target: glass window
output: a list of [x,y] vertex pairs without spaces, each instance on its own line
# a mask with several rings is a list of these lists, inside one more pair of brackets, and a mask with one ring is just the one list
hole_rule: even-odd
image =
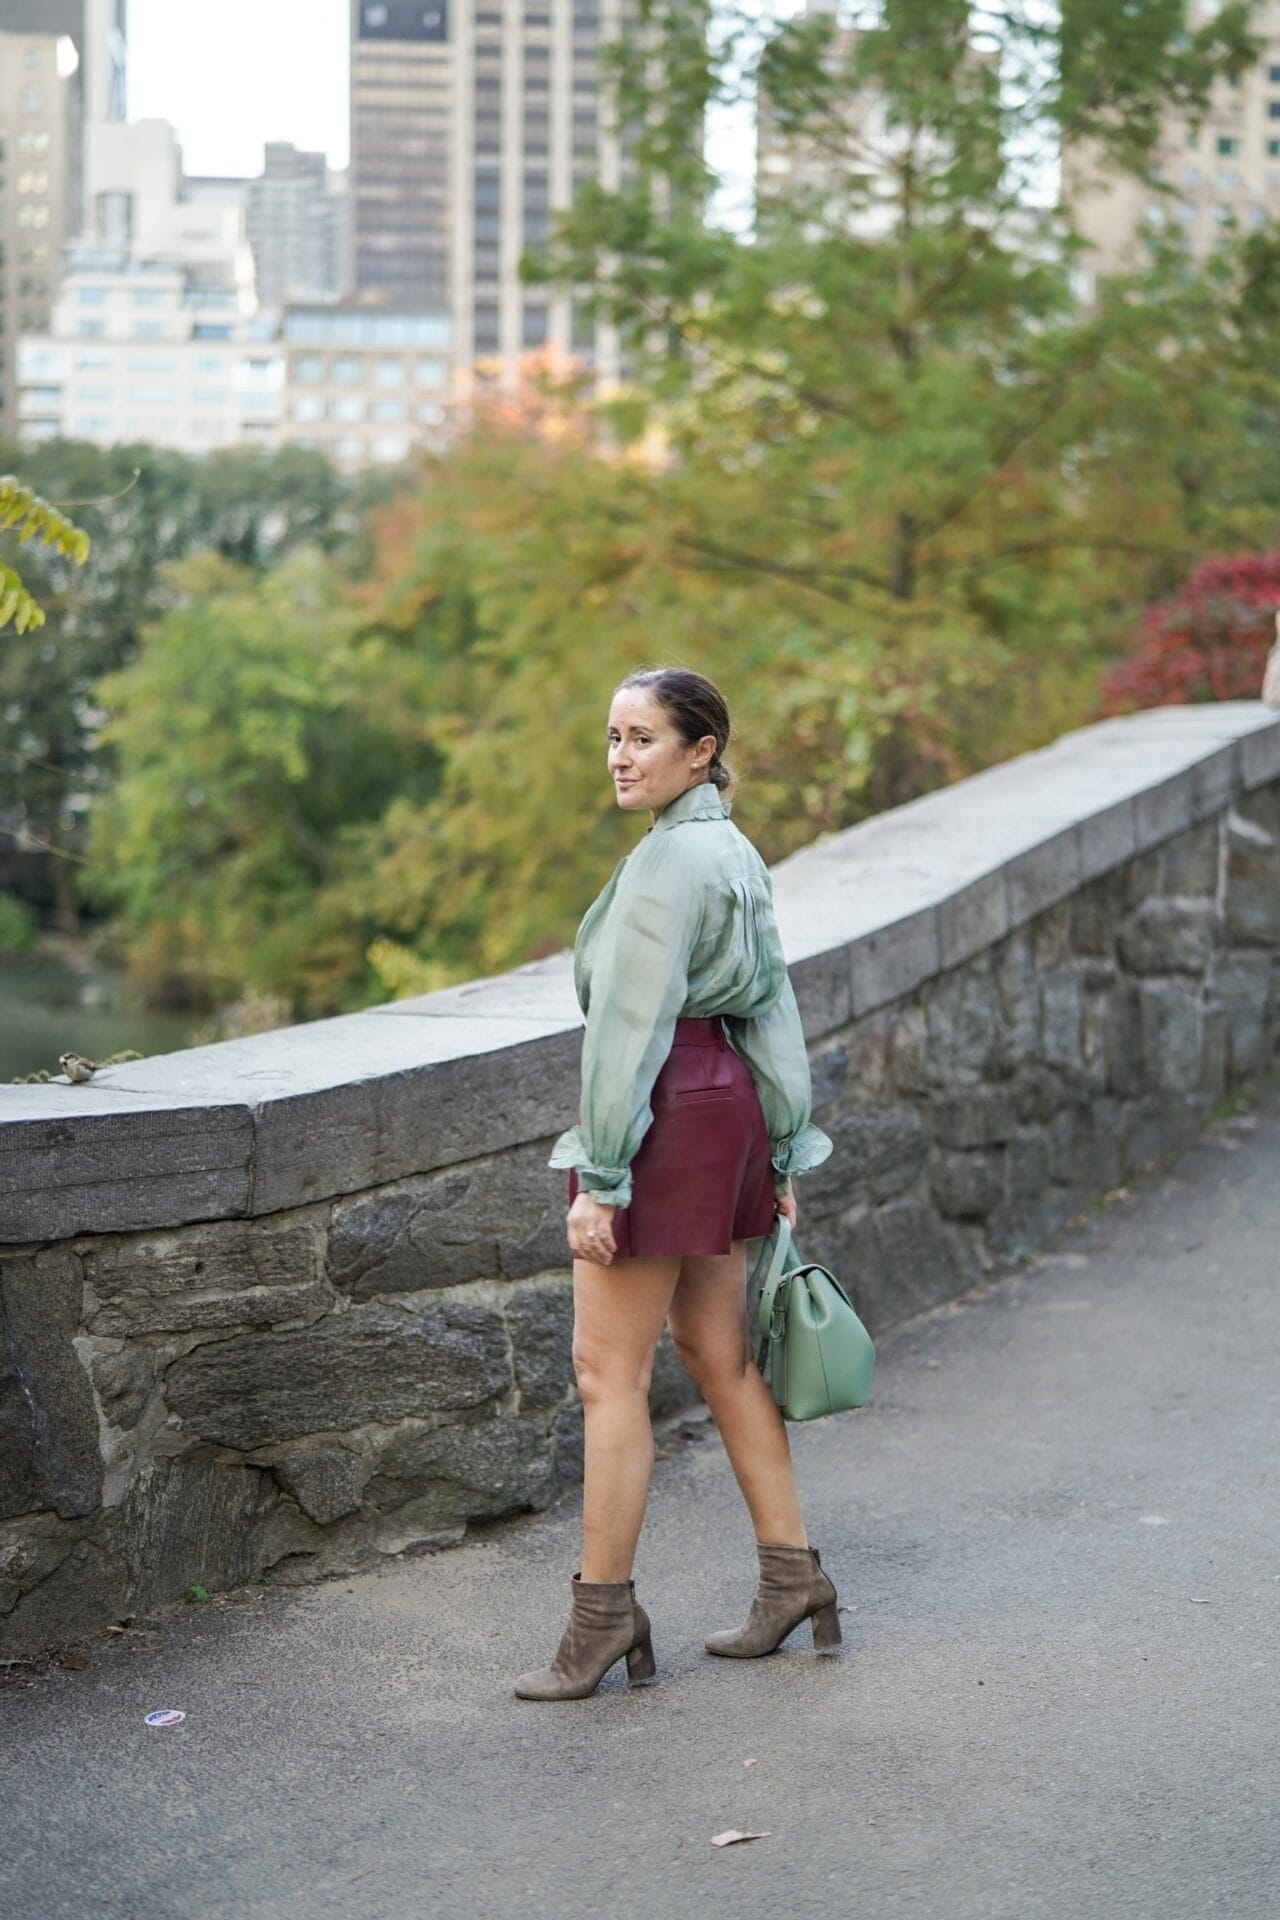
[[92,373],[111,372],[113,364],[112,359],[106,354],[80,355],[76,362],[76,370],[80,373]]
[[167,289],[151,287],[135,287],[132,292],[133,306],[153,309],[164,306],[168,298]]
[[444,363],[436,360],[420,359],[415,366],[416,381],[419,386],[435,389],[442,387],[446,379],[446,368]]
[[109,402],[112,396],[112,389],[109,385],[85,383],[78,388],[76,398],[79,403],[89,404]]
[[336,359],[333,364],[333,378],[336,383],[346,385],[360,384],[363,378],[364,368],[363,359],[355,356],[343,356]]
[[164,321],[139,321],[134,323],[133,336],[139,339],[160,339],[165,337],[166,327]]
[[294,360],[292,372],[293,379],[300,384],[318,384],[324,382],[326,370],[326,363],[322,356],[305,356]]
[[1280,64],[1270,64],[1268,72],[1268,76],[1271,83],[1275,84],[1280,82]]
[[296,422],[311,423],[321,420],[324,416],[324,401],[320,395],[301,395],[294,399],[291,408],[291,416]]
[[364,458],[364,441],[356,437],[344,437],[337,440],[334,444],[334,450],[338,459],[350,462],[357,462]]
[[1276,138],[1272,138],[1267,141],[1267,153],[1269,158],[1280,158],[1280,139]]
[[28,403],[47,409],[57,409],[61,403],[61,388],[40,386],[27,389],[25,397]]
[[364,420],[366,411],[364,400],[360,396],[352,395],[334,399],[330,404],[329,413],[331,419],[346,424],[358,423]]
[[441,423],[445,417],[444,410],[437,402],[423,402],[415,410],[415,418],[424,424],[437,425]]
[[22,89],[21,96],[21,105],[23,111],[31,113],[39,112],[43,108],[44,100],[43,89],[37,84],[29,84]]
[[396,462],[406,458],[409,451],[409,443],[406,437],[398,435],[380,435],[375,437],[372,446],[373,459],[384,462]]
[[382,359],[377,363],[376,374],[376,384],[382,388],[398,387],[404,384],[405,374],[405,363],[399,359]]
[[[1239,152],[1241,144],[1239,138],[1231,136],[1218,136],[1216,143],[1216,151],[1221,156],[1232,156]],[[1280,103],[1273,103],[1273,117],[1280,117]]]
[[384,399],[375,402],[372,411],[375,421],[392,424],[403,423],[408,415],[403,401],[391,399]]
[[1271,100],[1268,106],[1268,114],[1271,119],[1280,119],[1280,100]]
[[228,404],[230,397],[229,391],[224,388],[197,387],[193,390],[192,399],[194,404],[207,407],[224,408]]
[[17,223],[20,227],[42,229],[49,225],[49,209],[47,205],[34,202],[25,202],[18,207]]

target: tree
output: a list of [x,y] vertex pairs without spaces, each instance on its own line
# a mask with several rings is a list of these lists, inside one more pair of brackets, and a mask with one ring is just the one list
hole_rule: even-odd
[[[1181,0],[1140,7],[1072,0],[1059,24],[1032,4],[984,7],[961,0],[885,0],[848,31],[826,15],[758,25],[752,14],[675,0],[641,0],[641,27],[615,54],[617,99],[634,166],[623,189],[585,194],[530,273],[593,291],[594,305],[623,329],[641,409],[668,436],[676,469],[698,477],[671,564],[739,584],[768,580],[787,592],[824,658],[840,627],[866,644],[882,677],[901,686],[901,721],[880,744],[873,790],[882,803],[964,767],[975,745],[994,754],[1078,717],[1124,611],[1184,568],[1188,548],[1269,527],[1278,495],[1250,490],[1280,426],[1280,393],[1271,356],[1242,363],[1238,260],[1194,274],[1172,244],[1154,245],[1149,266],[1082,308],[1072,281],[1080,247],[1045,183],[1046,155],[1057,142],[1085,145],[1112,167],[1148,172],[1162,112],[1203,113],[1214,76],[1239,70],[1254,53],[1244,4],[1187,33]],[[706,229],[702,218],[713,179],[691,131],[709,105],[738,99],[758,86],[771,133],[797,164],[764,183],[753,236]]]
[[117,911],[117,939],[128,968],[154,999],[182,1005],[212,1005],[250,988],[284,998],[300,1013],[326,1012],[384,994],[365,957],[377,926],[363,921],[346,882],[361,856],[363,823],[378,820],[393,801],[406,805],[429,796],[437,780],[435,763],[415,710],[401,703],[380,636],[361,634],[358,616],[343,604],[336,572],[316,549],[302,549],[263,576],[207,551],[165,568],[163,583],[171,608],[144,630],[136,659],[99,683],[94,692],[109,715],[102,736],[118,762],[115,780],[93,809],[89,872],[96,898]]
[[1212,557],[1198,564],[1174,597],[1144,609],[1139,641],[1132,658],[1113,669],[1103,683],[1110,712],[1123,712],[1157,705],[1258,698],[1280,608],[1280,550],[1266,553]]
[[275,453],[237,448],[199,459],[139,446],[102,449],[80,442],[55,442],[32,449],[26,460],[32,482],[53,499],[77,502],[93,539],[92,554],[79,574],[60,553],[33,555],[27,577],[47,613],[47,622],[0,646],[0,709],[7,723],[0,745],[0,825],[29,845],[47,847],[58,887],[58,915],[64,927],[76,922],[89,807],[108,787],[111,769],[100,739],[101,713],[92,690],[96,681],[133,659],[141,629],[173,603],[164,567],[185,555],[206,547],[243,566],[264,570],[302,543],[313,542],[335,552],[359,532],[360,494],[319,455],[288,448]]

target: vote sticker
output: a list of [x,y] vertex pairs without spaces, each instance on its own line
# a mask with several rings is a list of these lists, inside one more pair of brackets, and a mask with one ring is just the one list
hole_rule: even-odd
[[148,1713],[145,1717],[145,1723],[152,1727],[168,1727],[178,1725],[185,1721],[186,1715],[183,1710],[158,1710]]

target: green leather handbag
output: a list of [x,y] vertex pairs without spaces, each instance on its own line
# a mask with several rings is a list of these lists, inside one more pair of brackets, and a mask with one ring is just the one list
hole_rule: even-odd
[[824,1266],[804,1262],[795,1248],[789,1221],[780,1213],[759,1255],[751,1284],[765,1271],[757,1315],[758,1341],[756,1360],[785,1418],[800,1421],[863,1406],[869,1398],[875,1360],[874,1343],[837,1278]]

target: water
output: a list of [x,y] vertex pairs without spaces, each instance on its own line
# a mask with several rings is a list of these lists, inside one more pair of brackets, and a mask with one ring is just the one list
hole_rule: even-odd
[[35,956],[19,961],[0,961],[0,1085],[41,1069],[58,1075],[58,1055],[70,1049],[97,1060],[128,1049],[147,1055],[176,1051],[190,1045],[197,1015],[143,1009],[120,977],[97,964],[80,964],[49,946]]

